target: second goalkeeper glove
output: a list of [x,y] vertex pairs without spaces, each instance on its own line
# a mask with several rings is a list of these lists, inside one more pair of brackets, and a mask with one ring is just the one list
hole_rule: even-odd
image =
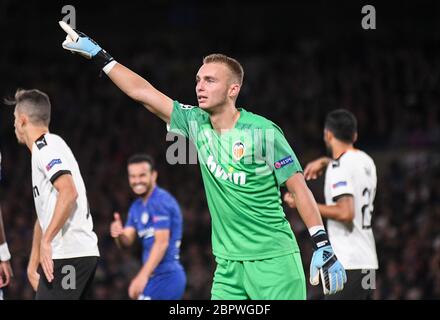
[[316,286],[319,282],[319,277],[321,277],[324,295],[333,294],[342,290],[347,280],[346,272],[342,265],[338,260],[329,241],[327,234],[324,230],[320,230],[312,236],[314,243],[315,252],[314,250],[310,267],[310,283]]
[[114,61],[113,57],[109,54],[103,49],[92,39],[83,33],[77,30],[72,29],[68,24],[63,21],[59,21],[59,24],[63,30],[67,33],[66,40],[62,43],[62,47],[67,50],[71,51],[73,53],[77,53],[89,59],[92,59],[101,69],[103,68],[112,61]]

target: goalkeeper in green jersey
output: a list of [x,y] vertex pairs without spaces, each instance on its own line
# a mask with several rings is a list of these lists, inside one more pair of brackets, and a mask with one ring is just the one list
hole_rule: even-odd
[[332,294],[342,290],[346,279],[346,273],[333,251],[325,230],[315,201],[305,182],[300,164],[279,127],[272,122],[235,105],[243,80],[243,69],[239,62],[222,54],[213,54],[205,57],[196,77],[196,91],[198,107],[180,104],[157,90],[147,81],[115,60],[93,40],[81,32],[71,29],[67,24],[60,22],[67,35],[62,47],[94,61],[123,92],[140,103],[167,123],[171,131],[179,133],[192,140],[196,146],[212,222],[212,246],[217,265],[211,291],[212,299],[306,299],[305,278],[298,245],[281,206],[280,187],[285,186],[294,195],[300,215],[310,232],[315,248],[310,267],[310,282],[315,285],[321,280],[325,294]]

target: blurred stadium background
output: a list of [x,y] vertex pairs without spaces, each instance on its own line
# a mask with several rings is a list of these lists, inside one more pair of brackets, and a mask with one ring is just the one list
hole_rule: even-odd
[[[245,69],[245,80],[238,104],[279,124],[303,164],[324,153],[322,127],[325,114],[330,110],[341,107],[348,108],[357,116],[359,124],[359,147],[371,154],[377,163],[379,179],[373,223],[380,264],[373,299],[440,299],[440,287],[440,3],[436,1],[389,1],[385,2],[325,1],[274,2],[226,1],[208,3],[192,1],[97,1],[49,2],[0,0],[0,97],[12,96],[17,87],[41,89],[49,94],[53,104],[51,131],[61,135],[71,147],[79,163],[87,188],[102,257],[97,271],[93,295],[94,299],[127,299],[128,282],[140,266],[138,250],[119,251],[109,236],[109,225],[115,210],[125,213],[132,199],[126,177],[126,158],[136,152],[148,152],[156,158],[159,170],[159,184],[171,191],[180,202],[184,217],[184,234],[181,257],[188,275],[188,284],[184,299],[209,299],[214,267],[210,244],[210,220],[198,165],[169,165],[166,161],[166,129],[161,121],[125,96],[89,62],[71,56],[60,47],[65,35],[56,22],[64,17],[60,9],[67,4],[75,5],[77,27],[94,38],[119,61],[138,72],[171,97],[184,103],[195,104],[194,79],[203,56],[217,51],[239,58]],[[2,153],[2,186],[0,197],[15,276],[13,283],[5,291],[6,299],[33,299],[33,293],[26,277],[26,268],[31,246],[33,224],[36,218],[31,189],[30,154],[24,147],[17,145],[14,134],[12,108],[0,108],[0,149]],[[307,277],[311,253],[311,245],[307,231],[295,211],[285,208],[302,251],[303,261]],[[361,29],[361,7],[373,3],[377,14],[377,30]],[[322,201],[322,179],[309,184],[317,199]],[[308,298],[321,299],[321,289],[308,286]]]

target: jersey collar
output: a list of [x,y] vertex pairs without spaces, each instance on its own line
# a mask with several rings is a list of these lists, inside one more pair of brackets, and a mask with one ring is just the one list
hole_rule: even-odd
[[43,134],[34,142],[38,149],[40,150],[45,146],[47,145],[47,142],[45,138],[46,133]]
[[141,197],[139,198],[142,205],[145,206],[148,204],[148,203],[154,196],[157,191],[158,188],[157,183],[156,185],[153,189],[153,190],[150,195],[148,199],[144,202],[144,201]]

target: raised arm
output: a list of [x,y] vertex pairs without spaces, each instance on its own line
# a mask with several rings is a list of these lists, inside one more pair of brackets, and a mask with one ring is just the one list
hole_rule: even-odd
[[60,20],[59,24],[67,34],[66,40],[63,43],[63,48],[70,51],[75,52],[95,62],[123,92],[136,101],[142,104],[150,111],[169,124],[173,106],[173,101],[167,96],[156,89],[146,80],[134,72],[122,65],[118,63],[103,49],[93,40],[81,32],[74,30],[64,22]]
[[117,62],[108,74],[107,74],[112,81],[126,94],[131,98],[145,106],[150,111],[159,117],[167,123],[169,124],[173,107],[173,100],[155,88],[146,80],[134,72]]

